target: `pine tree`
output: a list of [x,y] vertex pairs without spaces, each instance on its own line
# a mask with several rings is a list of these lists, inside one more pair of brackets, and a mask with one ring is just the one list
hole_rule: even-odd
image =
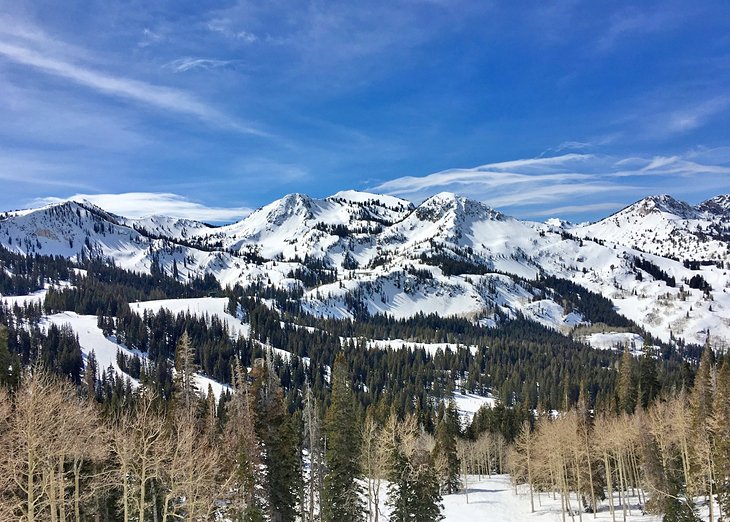
[[640,360],[639,367],[639,393],[638,402],[644,410],[646,409],[656,397],[660,390],[660,385],[657,374],[657,365],[654,355],[654,351],[649,341],[649,337],[647,336],[644,343],[643,350],[643,354]]
[[268,505],[268,500],[264,494],[268,490],[266,478],[263,468],[263,449],[255,428],[255,414],[245,370],[238,359],[234,359],[232,371],[233,388],[235,392],[226,405],[226,453],[231,460],[229,467],[232,478],[233,489],[240,492],[231,499],[232,509],[239,519],[245,522],[262,522]]
[[434,450],[434,457],[440,479],[441,491],[446,494],[452,494],[457,492],[461,488],[460,475],[460,465],[457,452],[457,437],[460,431],[458,412],[455,403],[452,398],[449,402],[437,426],[436,435],[436,442]]
[[177,345],[175,357],[175,367],[176,371],[175,380],[175,387],[177,396],[179,400],[179,404],[184,407],[186,411],[191,411],[199,397],[197,386],[195,382],[194,375],[197,368],[195,361],[195,350],[186,329],[181,336]]
[[0,325],[0,386],[7,386],[13,388],[17,386],[19,382],[20,372],[20,359],[16,356],[10,353],[8,346],[8,330],[4,325]]
[[437,522],[443,519],[441,501],[440,487],[433,458],[418,429],[415,418],[410,415],[400,424],[394,414],[389,421],[386,430],[388,434],[389,467],[388,505],[391,509],[389,520],[393,522]]
[[96,384],[98,368],[98,365],[94,350],[92,350],[88,355],[84,371],[83,379],[86,397],[91,400],[96,399]]
[[322,504],[322,521],[327,522],[358,522],[363,520],[364,509],[359,480],[361,476],[357,423],[354,406],[354,398],[344,357],[341,352],[337,357],[333,366],[331,375],[332,393],[332,401],[325,420],[325,430],[327,438],[327,449],[326,453],[327,473],[325,477]]
[[297,508],[301,477],[301,468],[298,431],[295,427],[294,418],[288,413],[282,388],[273,367],[270,352],[263,366],[256,367],[253,371],[254,380],[253,393],[255,400],[256,420],[255,424],[257,433],[264,446],[264,461],[267,471],[267,482],[269,506],[269,515],[272,522],[293,522],[298,515]]
[[620,365],[617,395],[619,411],[627,413],[633,413],[636,407],[637,393],[634,377],[634,360],[628,346],[624,350]]

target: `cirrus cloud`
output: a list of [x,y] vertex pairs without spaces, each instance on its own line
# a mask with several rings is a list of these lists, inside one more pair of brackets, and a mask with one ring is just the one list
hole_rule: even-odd
[[718,158],[711,149],[670,156],[640,156],[622,157],[594,154],[566,154],[555,156],[522,159],[482,165],[477,167],[449,169],[424,176],[406,176],[383,182],[371,188],[372,191],[403,197],[418,202],[438,192],[449,191],[484,202],[491,206],[523,216],[540,216],[562,214],[561,217],[583,217],[598,210],[617,210],[623,205],[650,194],[669,192],[678,197],[692,199],[694,194],[729,185],[730,162],[711,162]]
[[110,212],[131,218],[141,218],[156,215],[162,215],[170,217],[190,219],[198,221],[216,223],[229,222],[241,219],[251,213],[251,209],[247,207],[222,207],[208,206],[191,200],[181,195],[170,193],[146,192],[129,192],[117,194],[77,194],[67,198],[51,197],[39,198],[31,202],[31,206],[47,205],[67,201],[87,201]]

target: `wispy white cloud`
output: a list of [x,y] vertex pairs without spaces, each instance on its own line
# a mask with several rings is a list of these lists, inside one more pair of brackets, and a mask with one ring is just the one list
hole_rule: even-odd
[[609,20],[606,29],[596,42],[596,46],[599,51],[608,51],[629,37],[637,37],[671,30],[680,23],[680,18],[670,9],[651,9],[644,10],[633,8],[615,13]]
[[[33,32],[29,30],[8,32],[4,25],[0,35],[0,55],[7,60],[50,74],[66,79],[102,94],[130,100],[177,114],[191,116],[214,125],[253,135],[268,136],[268,134],[259,129],[242,123],[182,90],[158,85],[147,82],[106,73],[76,63],[68,58],[60,58],[54,54],[55,42],[40,32]],[[67,48],[61,41],[58,47]]]
[[0,148],[0,180],[8,182],[7,192],[11,192],[14,188],[23,186],[40,187],[59,187],[74,190],[97,190],[94,186],[88,182],[88,178],[84,179],[78,176],[71,175],[72,170],[62,161],[51,161],[32,152],[7,148]]
[[149,28],[144,28],[142,32],[142,39],[138,43],[138,47],[147,47],[155,43],[159,42],[164,38],[160,34],[156,32]]
[[574,171],[567,166],[583,163],[593,158],[593,155],[567,154],[561,156],[533,158],[493,163],[466,169],[451,169],[420,177],[407,176],[388,181],[376,186],[374,190],[398,195],[419,198],[442,190],[455,189],[474,191],[485,197],[493,189],[509,187],[520,192],[533,185],[537,181],[543,184],[557,185],[563,183],[592,182],[595,177],[591,174],[586,174]]
[[627,103],[622,110],[623,114],[611,122],[613,126],[622,130],[623,135],[642,140],[660,141],[682,137],[709,125],[728,117],[730,110],[730,97],[723,92],[719,93],[715,87],[689,84],[678,88],[655,90],[647,92]]
[[220,34],[227,38],[241,41],[249,44],[257,42],[259,39],[257,35],[251,32],[243,30],[237,30],[232,28],[232,21],[227,18],[218,18],[208,21],[206,26],[210,31]]
[[726,96],[717,96],[689,107],[671,111],[659,118],[657,125],[662,127],[665,132],[675,134],[683,133],[691,131],[703,126],[711,119],[717,115],[727,111],[730,107],[730,97]]
[[170,69],[176,72],[185,72],[196,69],[207,70],[223,68],[234,68],[243,62],[239,60],[228,60],[201,58],[184,57],[164,64],[162,68]]
[[[541,216],[561,213],[578,214],[615,208],[653,192],[669,192],[678,189],[686,193],[696,192],[702,188],[717,187],[724,179],[725,186],[729,186],[730,165],[703,162],[700,153],[696,151],[685,155],[619,158],[614,156],[593,154],[567,154],[556,156],[523,159],[489,164],[467,169],[451,169],[419,177],[410,176],[393,179],[374,186],[369,190],[407,198],[418,202],[437,192],[450,191],[482,201],[496,208],[509,209],[525,216]],[[623,199],[622,203],[607,202],[609,196],[613,201]]]
[[72,200],[77,201],[88,201],[110,212],[131,218],[141,218],[156,215],[161,215],[178,218],[183,218],[207,222],[217,223],[234,221],[242,218],[251,213],[251,209],[247,207],[214,207],[195,202],[181,195],[170,193],[144,192],[130,192],[117,194],[77,194],[67,198],[49,197],[39,198],[32,201],[30,206],[38,206]]

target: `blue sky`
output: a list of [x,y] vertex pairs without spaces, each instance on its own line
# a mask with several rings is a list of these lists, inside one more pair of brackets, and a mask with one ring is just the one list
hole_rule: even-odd
[[319,198],[349,188],[398,195],[417,202],[439,191],[451,191],[481,200],[509,214],[538,221],[555,216],[576,220],[595,219],[649,194],[668,193],[693,203],[730,190],[730,4],[725,0],[640,2],[400,0],[357,2],[290,0],[209,2],[105,1],[0,1],[0,204],[2,210],[82,195],[129,216],[161,211],[216,222],[230,221],[289,192],[302,192]]

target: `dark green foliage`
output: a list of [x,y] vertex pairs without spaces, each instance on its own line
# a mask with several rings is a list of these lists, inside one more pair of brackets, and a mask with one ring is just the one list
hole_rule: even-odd
[[446,494],[452,494],[457,492],[461,488],[460,471],[460,464],[457,453],[457,438],[460,433],[460,423],[458,413],[455,402],[452,399],[448,404],[441,418],[438,423],[436,431],[436,443],[434,449],[434,457],[437,464],[441,491]]
[[465,274],[471,274],[480,275],[489,273],[490,271],[486,265],[475,262],[456,258],[443,253],[432,254],[427,256],[425,253],[421,255],[420,260],[422,263],[439,267],[444,275],[451,276]]
[[657,369],[657,363],[654,356],[653,350],[649,344],[648,337],[643,348],[644,353],[640,359],[639,365],[638,402],[645,410],[654,400],[658,395],[661,388],[658,378]]
[[389,520],[393,522],[436,522],[443,519],[441,502],[440,487],[432,455],[424,449],[419,447],[407,453],[401,445],[401,434],[397,433],[391,457],[387,503],[391,509]]
[[294,418],[287,411],[282,388],[268,357],[267,363],[253,370],[254,385],[252,391],[254,401],[256,434],[264,446],[263,462],[267,471],[267,480],[266,484],[270,518],[274,522],[293,522],[297,516],[297,507],[301,479],[301,465],[299,455],[300,444]]
[[512,443],[519,434],[522,427],[525,421],[534,421],[534,417],[529,409],[525,408],[507,408],[500,400],[494,407],[482,406],[475,414],[471,424],[468,427],[466,435],[472,440],[476,440],[481,433],[485,432],[498,433],[502,435],[507,443]]
[[357,419],[354,408],[354,399],[344,356],[340,353],[335,360],[331,375],[332,391],[331,405],[325,418],[324,428],[327,438],[326,462],[327,466],[322,501],[322,521],[327,522],[356,522],[364,519],[364,506],[361,498],[361,487],[357,481],[361,476],[359,461],[359,433],[357,429]]
[[614,305],[609,299],[602,295],[588,290],[573,282],[552,276],[547,276],[535,281],[530,281],[531,285],[541,289],[557,302],[563,302],[563,308],[567,311],[576,310],[586,319],[594,323],[603,323],[611,326],[628,327],[634,325],[630,320],[616,312]]
[[689,279],[688,284],[689,288],[697,289],[705,291],[709,291],[712,289],[710,284],[704,279],[702,275],[696,274],[691,278]]
[[0,324],[0,386],[5,386],[13,388],[19,383],[21,366],[19,357],[9,351],[8,344],[8,330],[4,325]]
[[664,281],[669,287],[676,287],[676,281],[674,277],[669,275],[658,266],[652,262],[635,256],[634,260],[634,264],[637,268],[646,272],[656,279]]

